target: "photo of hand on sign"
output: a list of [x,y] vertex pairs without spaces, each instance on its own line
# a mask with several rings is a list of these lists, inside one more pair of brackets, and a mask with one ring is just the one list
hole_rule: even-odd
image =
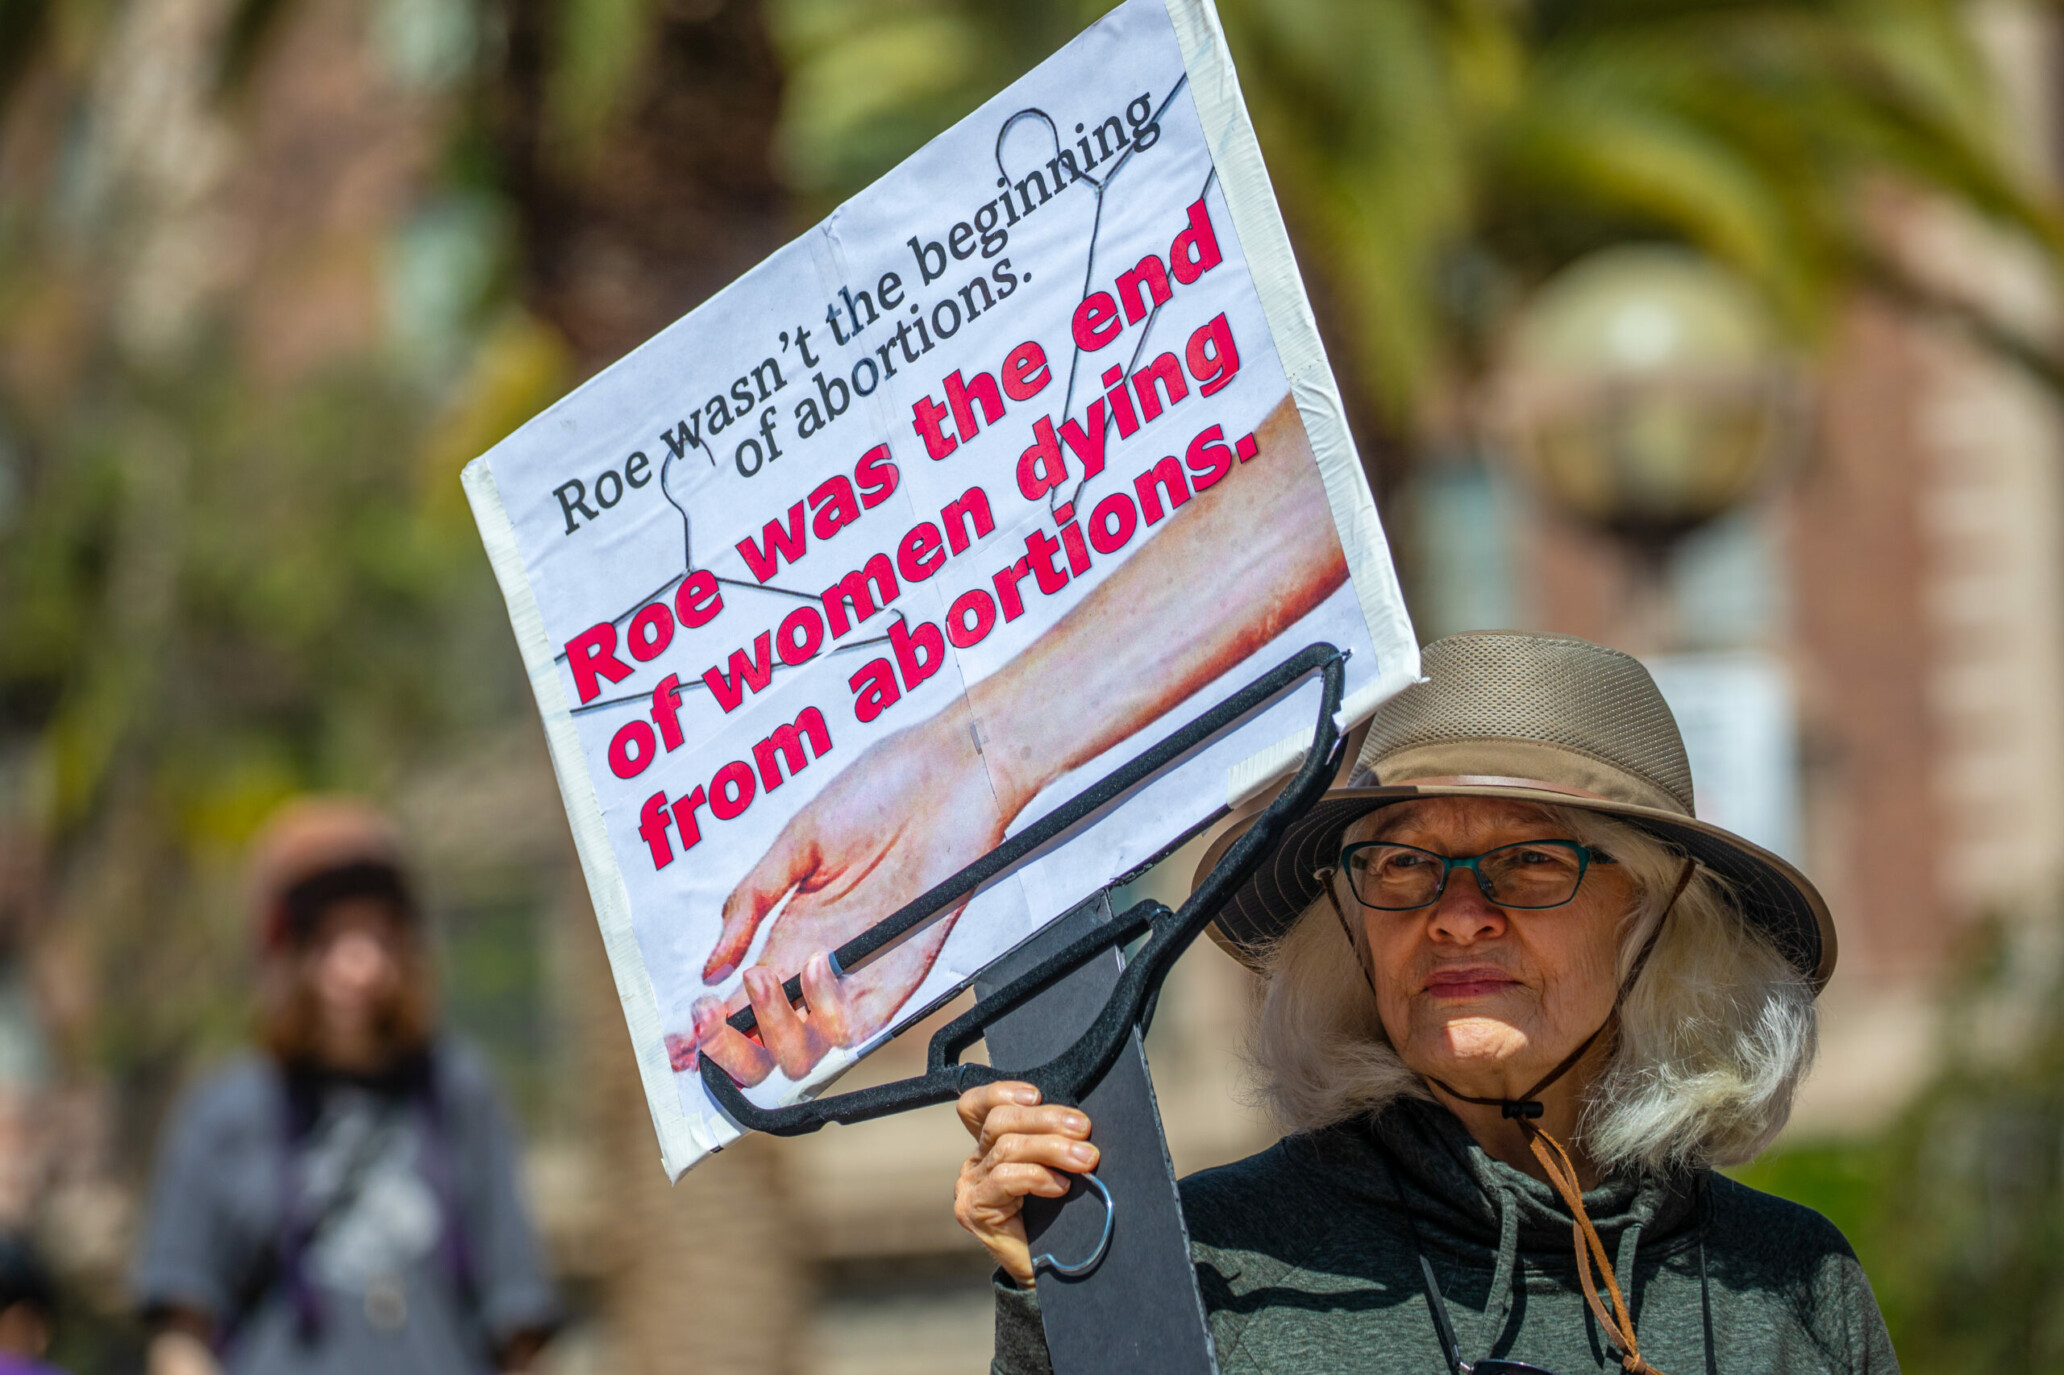
[[[1347,566],[1303,424],[1287,395],[1257,430],[1258,452],[1171,515],[1165,526],[1045,634],[946,710],[874,744],[793,819],[724,903],[722,931],[702,973],[711,984],[730,976],[770,915],[774,924],[739,994],[726,1003],[708,997],[694,1011],[697,1047],[744,1085],[758,1084],[775,1069],[799,1079],[835,1048],[859,1045],[888,1023],[928,975],[959,913],[951,913],[863,970],[838,979],[825,955],[1000,844],[1013,819],[1050,783],[1124,741],[1258,650],[1324,601],[1347,578]],[[750,1000],[758,1023],[758,1040],[735,1031],[723,1019]],[[785,976],[801,971],[804,1006],[791,1008],[780,990]],[[1172,650],[1165,628],[1173,623],[1193,628]]]

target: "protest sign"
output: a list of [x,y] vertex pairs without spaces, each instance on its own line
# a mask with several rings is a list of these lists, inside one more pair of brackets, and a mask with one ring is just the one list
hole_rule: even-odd
[[1291,763],[1309,734],[1311,704],[1289,698],[1149,784],[1114,810],[821,996],[782,1060],[719,1025],[758,979],[794,975],[1309,642],[1349,649],[1347,718],[1356,720],[1417,675],[1418,657],[1383,539],[1214,14],[1204,0],[1130,0],[817,226],[467,467],[465,482],[523,650],[670,1173],[738,1135],[694,1072],[704,1052],[741,1074],[757,1103],[792,1101],[952,993],[1030,933]]

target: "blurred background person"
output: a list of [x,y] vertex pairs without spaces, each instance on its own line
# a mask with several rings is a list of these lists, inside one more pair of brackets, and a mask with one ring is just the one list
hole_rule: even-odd
[[53,1340],[57,1300],[55,1284],[41,1258],[26,1238],[13,1234],[0,1234],[0,1375],[61,1375],[56,1369],[40,1361]]
[[263,964],[257,1052],[211,1075],[190,1094],[163,1138],[134,1279],[137,1295],[151,1328],[150,1375],[393,1371],[394,1375],[457,1375],[526,1368],[556,1322],[557,1306],[516,1184],[516,1143],[481,1064],[439,1034],[420,916],[392,825],[366,805],[341,799],[306,799],[283,808],[254,843],[250,884]]

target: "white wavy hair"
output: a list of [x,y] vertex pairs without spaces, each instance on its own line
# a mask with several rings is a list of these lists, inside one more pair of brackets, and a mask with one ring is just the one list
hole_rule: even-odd
[[[1818,1044],[1813,986],[1769,941],[1741,919],[1725,881],[1701,866],[1677,901],[1644,969],[1620,1005],[1620,1027],[1609,1065],[1590,1087],[1577,1135],[1593,1159],[1608,1172],[1630,1168],[1651,1172],[1742,1163],[1761,1151],[1782,1127]],[[1321,896],[1265,956],[1266,989],[1248,1051],[1263,1102],[1286,1131],[1310,1131],[1381,1110],[1400,1097],[1431,1095],[1389,1044],[1366,975],[1366,935],[1355,929],[1355,960],[1343,958],[1347,936]],[[1640,892],[1623,922],[1617,969],[1623,983],[1681,875],[1684,856],[1659,838],[1615,818],[1580,808],[1541,809],[1564,834],[1615,858]]]

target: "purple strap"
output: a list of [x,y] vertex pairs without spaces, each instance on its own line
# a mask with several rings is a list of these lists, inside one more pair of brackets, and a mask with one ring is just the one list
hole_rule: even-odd
[[[306,1344],[319,1337],[324,1320],[322,1297],[306,1270],[306,1253],[320,1219],[306,1217],[302,1146],[320,1114],[322,1084],[318,1076],[287,1067],[281,1071],[281,1110],[278,1123],[282,1145],[279,1210],[280,1226],[273,1277],[286,1290],[298,1338]],[[398,1069],[403,1098],[420,1107],[424,1126],[422,1166],[443,1215],[438,1248],[439,1261],[455,1292],[470,1299],[475,1293],[476,1271],[460,1201],[455,1146],[443,1081],[434,1052],[426,1051]],[[255,1298],[218,1335],[217,1352],[225,1355],[257,1304]]]

